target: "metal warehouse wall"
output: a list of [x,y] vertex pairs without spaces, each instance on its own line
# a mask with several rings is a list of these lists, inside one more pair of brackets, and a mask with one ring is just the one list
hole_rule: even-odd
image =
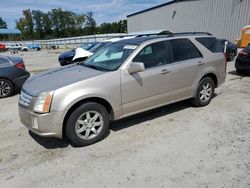
[[[216,36],[220,38],[226,38],[232,41],[237,38],[240,38],[241,34],[241,29],[245,26],[250,24],[250,0],[196,0],[192,1],[181,1],[177,3],[174,3],[154,9],[130,16],[128,16],[128,32],[132,32],[146,30],[160,29],[164,29],[169,30],[174,32],[195,31],[201,31],[210,32]],[[173,15],[175,10],[177,12]]]

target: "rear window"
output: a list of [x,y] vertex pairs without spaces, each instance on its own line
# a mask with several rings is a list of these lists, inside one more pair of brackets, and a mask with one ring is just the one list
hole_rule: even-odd
[[204,37],[200,38],[197,38],[195,39],[210,51],[214,53],[223,52],[223,49],[219,43],[219,42],[216,38],[212,37]]
[[170,44],[172,49],[173,58],[174,62],[182,61],[191,59],[200,58],[202,57],[202,55],[193,43],[188,39],[173,39],[175,40],[170,40]]

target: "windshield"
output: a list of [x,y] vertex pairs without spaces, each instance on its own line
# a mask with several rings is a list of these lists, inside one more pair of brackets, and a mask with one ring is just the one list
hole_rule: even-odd
[[85,43],[79,46],[79,47],[85,50],[89,50],[97,43]]
[[129,45],[122,43],[113,43],[109,45],[105,47],[104,47],[87,59],[87,60],[81,65],[93,68],[98,70],[105,71],[113,71],[119,68],[120,66],[128,57],[134,50],[137,46],[133,45]]
[[112,42],[102,42],[100,43],[99,43],[89,50],[90,52],[95,53],[96,52],[103,47],[111,43]]

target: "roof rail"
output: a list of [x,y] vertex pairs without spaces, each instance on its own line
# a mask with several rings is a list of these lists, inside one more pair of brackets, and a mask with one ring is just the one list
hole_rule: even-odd
[[133,32],[128,34],[128,36],[133,36],[140,37],[145,36],[160,35],[168,35],[173,34],[173,32],[166,30],[149,30],[151,31],[147,31]]
[[207,32],[180,32],[178,33],[173,33],[172,36],[176,36],[189,35],[207,35],[212,36],[212,34]]
[[166,30],[153,30],[151,31],[145,31],[129,33],[127,36],[143,37],[146,36],[159,36],[164,35],[168,37],[180,36],[195,35],[205,35],[212,36],[212,34],[207,32],[182,32],[174,33],[170,31]]

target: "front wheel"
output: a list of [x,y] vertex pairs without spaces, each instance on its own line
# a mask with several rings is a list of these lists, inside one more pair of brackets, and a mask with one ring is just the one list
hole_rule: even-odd
[[212,99],[214,94],[215,86],[214,81],[209,77],[204,77],[199,83],[197,87],[195,96],[192,100],[192,103],[197,107],[202,107],[208,105]]
[[97,103],[93,102],[89,102],[83,104],[72,112],[67,121],[66,124],[65,132],[66,136],[71,142],[74,146],[84,146],[88,145],[93,144],[103,139],[109,132],[109,123],[110,125],[109,115],[105,107]]

